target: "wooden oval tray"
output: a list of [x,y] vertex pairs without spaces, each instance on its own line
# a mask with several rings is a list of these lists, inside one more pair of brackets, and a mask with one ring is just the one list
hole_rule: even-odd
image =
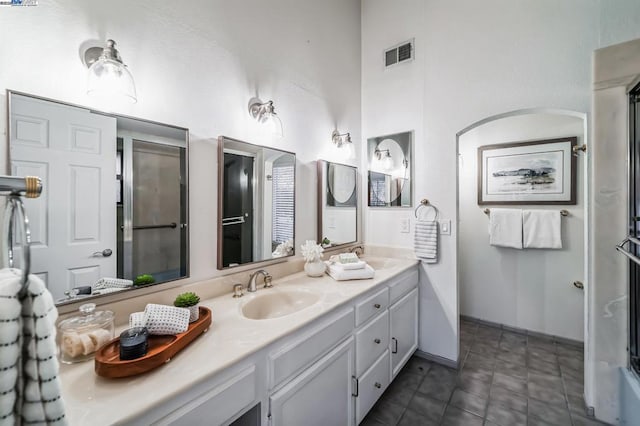
[[212,321],[212,314],[210,309],[200,306],[199,319],[191,324],[186,332],[175,335],[150,335],[148,339],[148,353],[143,357],[132,360],[120,360],[120,339],[116,338],[101,348],[96,352],[94,368],[96,373],[100,376],[108,378],[117,378],[133,376],[144,373],[158,367],[167,362],[177,353],[203,333],[207,331]]

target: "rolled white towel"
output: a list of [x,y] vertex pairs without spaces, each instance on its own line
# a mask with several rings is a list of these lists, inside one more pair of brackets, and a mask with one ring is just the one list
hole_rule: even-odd
[[144,312],[135,312],[130,314],[129,321],[129,326],[130,328],[139,327],[144,327],[145,325],[145,321]]
[[149,304],[145,307],[144,316],[144,320],[145,326],[151,335],[174,335],[188,331],[190,313],[189,309],[165,305],[153,304]]

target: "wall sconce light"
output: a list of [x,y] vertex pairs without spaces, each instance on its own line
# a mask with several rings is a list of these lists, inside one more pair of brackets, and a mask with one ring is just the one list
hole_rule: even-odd
[[337,130],[334,130],[332,134],[332,141],[335,146],[343,156],[345,160],[353,158],[354,154],[353,144],[349,133],[340,134]]
[[84,52],[84,64],[89,68],[88,75],[88,83],[87,94],[94,97],[113,98],[119,97],[126,98],[129,102],[133,103],[137,102],[136,90],[133,78],[131,74],[122,60],[118,51],[115,47],[115,41],[108,39],[105,47],[91,47]]
[[378,161],[382,161],[382,165],[384,169],[389,171],[393,168],[394,164],[389,149],[385,149],[379,150],[381,149],[376,148],[374,152]]
[[249,102],[249,112],[252,117],[259,122],[269,126],[274,137],[283,138],[283,128],[281,120],[277,115],[274,108],[273,101],[263,102],[257,98],[252,98]]

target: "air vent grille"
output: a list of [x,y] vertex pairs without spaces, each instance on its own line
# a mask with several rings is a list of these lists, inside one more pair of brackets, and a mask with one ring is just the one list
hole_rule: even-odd
[[414,41],[412,38],[412,40],[399,44],[394,47],[385,50],[384,54],[384,58],[385,68],[402,62],[408,61],[413,59],[414,45],[413,47]]

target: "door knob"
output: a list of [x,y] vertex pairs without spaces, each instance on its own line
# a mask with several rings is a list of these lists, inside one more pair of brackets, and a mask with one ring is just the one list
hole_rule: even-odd
[[581,281],[574,281],[573,284],[576,288],[581,289],[581,290],[584,289],[584,285],[583,284]]
[[94,252],[92,256],[95,257],[110,257],[112,254],[113,253],[111,249],[105,249],[102,251]]

